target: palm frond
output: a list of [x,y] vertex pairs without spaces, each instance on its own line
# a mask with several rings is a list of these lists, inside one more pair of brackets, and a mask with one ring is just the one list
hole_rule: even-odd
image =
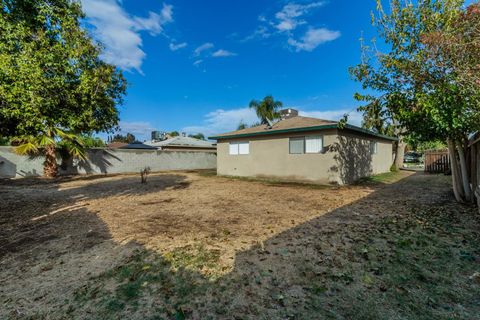
[[19,146],[14,147],[14,152],[20,155],[29,155],[38,153],[39,151],[37,144],[33,141],[31,140],[27,140],[18,145]]
[[37,141],[38,146],[43,147],[50,145],[56,144],[54,138],[50,137],[46,135],[41,135],[36,139]]

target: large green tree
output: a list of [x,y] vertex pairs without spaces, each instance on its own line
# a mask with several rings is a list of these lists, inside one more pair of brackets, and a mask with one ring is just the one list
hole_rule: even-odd
[[[363,87],[378,93],[373,95],[364,94],[359,96],[366,104],[363,109],[374,114],[379,112],[402,133],[407,133],[419,141],[440,140],[447,141],[451,155],[454,192],[458,201],[469,201],[473,199],[468,180],[465,152],[465,146],[468,135],[480,129],[479,86],[470,84],[465,80],[469,72],[476,69],[480,60],[479,51],[465,51],[464,46],[478,35],[478,10],[465,10],[463,0],[429,0],[411,1],[391,0],[388,12],[382,7],[382,2],[377,0],[377,12],[373,16],[373,21],[387,49],[382,52],[375,46],[363,46],[362,62],[351,70],[355,78],[362,83]],[[458,46],[448,43],[444,39],[456,39]],[[447,54],[450,48],[456,54]],[[465,27],[465,21],[468,17],[469,25]],[[477,30],[476,36],[471,30]]]
[[252,100],[249,105],[249,108],[254,109],[262,125],[263,124],[268,124],[268,121],[272,121],[281,117],[279,111],[283,104],[283,103],[274,99],[272,95],[267,95],[264,99],[260,101],[256,100]]
[[82,144],[78,135],[101,131],[108,131],[117,126],[118,120],[117,105],[121,103],[126,89],[126,83],[121,72],[117,68],[102,61],[99,57],[101,49],[91,38],[81,24],[83,15],[79,1],[63,0],[0,0],[0,136],[12,137],[17,146],[17,151],[23,153],[33,153],[42,152],[45,156],[45,174],[50,177],[57,174],[56,150],[61,140],[69,140],[73,155],[81,155],[78,151]]

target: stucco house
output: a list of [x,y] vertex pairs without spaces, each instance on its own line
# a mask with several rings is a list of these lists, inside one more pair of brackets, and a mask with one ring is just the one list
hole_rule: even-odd
[[299,116],[295,113],[291,116],[283,119],[271,125],[262,125],[217,135],[209,138],[217,140],[217,171],[218,175],[253,177],[271,177],[294,181],[306,181],[320,183],[347,184],[364,177],[389,171],[393,160],[392,146],[395,138],[378,134],[374,132],[352,125],[347,125],[340,129],[338,122]]

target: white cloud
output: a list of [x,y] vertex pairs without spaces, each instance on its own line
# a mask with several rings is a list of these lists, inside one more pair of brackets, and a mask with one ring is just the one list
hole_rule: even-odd
[[211,55],[214,57],[225,57],[236,56],[237,54],[233,52],[222,49],[216,51]]
[[236,130],[241,121],[248,124],[252,124],[258,121],[255,111],[247,107],[243,108],[233,109],[230,110],[218,109],[207,114],[202,124],[198,125],[190,126],[183,128],[182,131],[189,133],[203,133],[208,136],[225,132]]
[[337,110],[330,110],[314,111],[316,110],[310,111],[299,111],[299,115],[301,116],[317,118],[328,120],[338,121],[342,119],[345,114],[348,114],[348,123],[354,125],[360,126],[362,121],[362,114],[354,109],[354,111],[346,109],[341,109]]
[[179,44],[174,43],[170,43],[169,46],[170,50],[172,51],[176,51],[180,49],[185,48],[188,44],[185,42],[181,43],[177,43]]
[[288,44],[292,46],[298,51],[307,51],[311,52],[319,45],[327,42],[332,41],[340,37],[341,33],[338,31],[333,31],[325,28],[321,28],[317,29],[311,28],[305,34],[302,38],[298,41],[292,38],[288,38]]
[[214,45],[213,43],[206,42],[208,43],[205,43],[196,48],[193,53],[195,55],[193,56],[198,56],[203,52],[207,50],[213,49]]
[[148,139],[151,135],[151,131],[154,131],[155,129],[149,122],[145,122],[141,121],[136,122],[120,121],[119,125],[120,129],[119,132],[123,134],[130,133],[134,134],[138,140],[142,141],[143,140]]
[[302,4],[291,2],[283,6],[281,10],[277,12],[273,18],[268,19],[263,15],[259,17],[260,25],[256,28],[252,34],[240,41],[247,41],[255,39],[264,39],[273,38],[276,36],[286,40],[286,46],[294,48],[296,52],[303,51],[312,51],[317,48],[320,44],[337,39],[340,35],[340,31],[335,31],[324,28],[316,28],[312,27],[311,23],[307,21],[306,17],[313,9],[318,8],[326,4],[326,1],[319,1],[306,4]]
[[196,66],[200,65],[200,64],[204,61],[200,59],[195,61],[194,61],[193,65]]
[[298,25],[306,24],[306,21],[302,20],[301,17],[308,13],[310,10],[324,5],[324,2],[315,2],[308,4],[304,5],[302,4],[290,3],[284,6],[281,11],[277,12],[275,16],[277,20],[275,27],[277,29],[281,32],[288,32],[296,29]]
[[154,36],[162,33],[164,25],[173,21],[172,9],[171,5],[164,4],[162,10],[158,13],[150,12],[146,18],[129,15],[121,6],[120,2],[113,0],[82,0],[82,6],[87,18],[87,22],[94,28],[93,33],[95,38],[102,43],[105,47],[104,51],[101,56],[106,62],[114,64],[125,70],[136,70],[141,73],[141,66],[146,54],[141,48],[142,44],[141,32],[145,31]]

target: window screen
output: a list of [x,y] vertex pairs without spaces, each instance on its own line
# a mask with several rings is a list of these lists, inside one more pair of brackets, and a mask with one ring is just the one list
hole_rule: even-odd
[[304,137],[300,137],[296,138],[290,138],[289,142],[289,146],[290,154],[303,154],[305,149],[304,147],[305,139]]
[[239,142],[238,145],[238,150],[239,150],[238,154],[242,155],[246,155],[249,154],[249,142]]
[[378,148],[377,142],[372,141],[370,144],[371,153],[373,154],[377,154]]
[[238,143],[230,143],[229,146],[229,154],[232,155],[238,155],[239,153]]
[[306,137],[305,138],[305,152],[308,153],[318,153],[322,152],[323,148],[323,141],[322,136],[308,136]]

